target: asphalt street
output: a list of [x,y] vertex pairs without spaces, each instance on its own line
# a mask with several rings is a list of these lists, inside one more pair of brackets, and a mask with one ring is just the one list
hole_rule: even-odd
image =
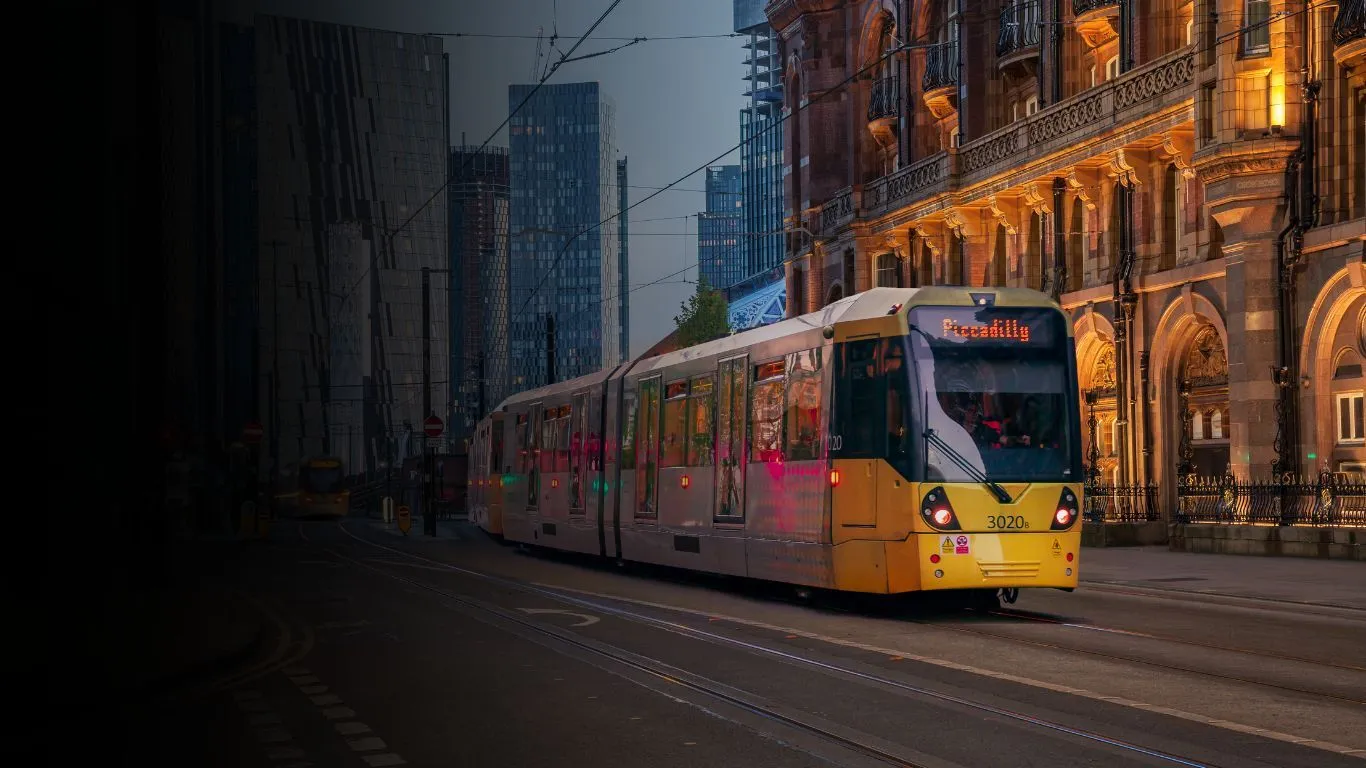
[[214,684],[176,693],[145,715],[150,744],[138,745],[141,764],[225,766],[692,766],[910,765],[915,766],[1360,766],[1366,758],[1366,611],[1176,593],[1156,594],[1115,586],[1023,593],[1018,603],[987,614],[950,611],[923,600],[796,599],[788,590],[641,567],[627,568],[498,544],[467,525],[440,539],[400,535],[362,519],[284,524],[222,566],[218,575],[260,606],[272,630],[257,654]]

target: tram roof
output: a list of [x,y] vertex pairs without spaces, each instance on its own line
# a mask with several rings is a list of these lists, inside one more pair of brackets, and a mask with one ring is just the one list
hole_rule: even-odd
[[702,358],[723,357],[756,345],[806,333],[820,333],[824,327],[887,316],[892,308],[923,303],[971,304],[970,292],[991,291],[1011,304],[1031,304],[1037,301],[1048,302],[1047,297],[1040,293],[1020,288],[973,288],[957,286],[933,286],[922,288],[875,288],[843,298],[814,312],[737,333],[716,340],[655,356],[638,356],[619,366],[512,395],[500,404],[498,410],[516,403],[531,402],[597,385],[626,371],[655,370]]

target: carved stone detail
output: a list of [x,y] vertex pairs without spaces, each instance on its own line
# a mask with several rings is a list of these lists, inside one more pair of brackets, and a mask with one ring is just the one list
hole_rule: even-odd
[[1198,165],[1197,172],[1200,180],[1206,187],[1231,177],[1257,175],[1283,172],[1288,162],[1289,153],[1272,155],[1244,156],[1232,156],[1215,159]]
[[1120,148],[1108,159],[1105,168],[1106,174],[1112,179],[1127,188],[1133,189],[1141,184],[1136,170],[1129,162],[1124,148]]
[[1024,193],[1024,202],[1033,212],[1043,217],[1052,213],[1052,200],[1051,189],[1041,191],[1039,184],[1032,183],[1025,186]]
[[[989,210],[996,221],[1005,228],[1008,235],[1017,235],[1017,229],[1012,219],[1013,209],[1015,207],[1006,201],[999,200],[996,195],[991,195],[988,201]],[[1008,212],[1000,206],[1004,205],[1011,210]]]
[[1116,352],[1113,344],[1106,343],[1092,367],[1090,385],[1090,389],[1098,391],[1114,390],[1117,386],[1116,369]]
[[948,211],[945,215],[944,223],[953,233],[957,237],[961,239],[967,238],[964,231],[967,226],[967,221],[959,211]]
[[[1088,190],[1095,185],[1085,183],[1092,180],[1093,173],[1075,168],[1068,173],[1066,180],[1069,189],[1085,206],[1089,210],[1093,211],[1097,209],[1097,203],[1090,198]],[[1086,175],[1085,179],[1081,178],[1082,173]]]
[[1162,158],[1169,161],[1175,166],[1182,177],[1186,179],[1194,178],[1196,173],[1190,162],[1193,152],[1193,135],[1187,131],[1167,131],[1162,134]]
[[1227,382],[1228,374],[1227,355],[1217,330],[1212,325],[1205,325],[1197,334],[1192,343],[1186,359],[1185,376],[1194,386],[1219,384]]

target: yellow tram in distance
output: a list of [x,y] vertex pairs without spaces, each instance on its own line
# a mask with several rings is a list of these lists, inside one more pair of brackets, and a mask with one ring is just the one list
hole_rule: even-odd
[[890,594],[957,589],[974,602],[1003,593],[1012,603],[1020,588],[1074,589],[1078,582],[1083,472],[1075,349],[1068,317],[1046,295],[1026,289],[935,286],[917,289],[876,288],[833,303],[820,311],[510,397],[480,425],[480,442],[492,447],[494,433],[502,433],[501,466],[490,463],[488,477],[500,476],[501,531],[507,541],[607,557],[847,592]]
[[345,517],[349,514],[350,496],[343,460],[335,457],[313,457],[300,462],[298,473],[298,516],[306,518],[325,517]]
[[504,413],[495,411],[477,425],[471,447],[471,479],[469,497],[469,520],[492,535],[502,537],[503,494],[504,476],[500,468],[504,466],[503,456],[504,434],[503,427]]

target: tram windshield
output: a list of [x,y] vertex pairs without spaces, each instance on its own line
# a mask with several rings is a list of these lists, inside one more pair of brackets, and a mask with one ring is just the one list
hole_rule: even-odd
[[1078,480],[1079,467],[1074,388],[1069,382],[1070,341],[1057,310],[1033,308],[959,307],[919,307],[910,312],[912,354],[917,368],[926,440],[926,481],[961,482],[1057,482]]
[[306,465],[301,472],[301,484],[304,491],[318,493],[340,493],[343,489],[343,479],[341,466],[337,464],[316,464],[314,465]]

